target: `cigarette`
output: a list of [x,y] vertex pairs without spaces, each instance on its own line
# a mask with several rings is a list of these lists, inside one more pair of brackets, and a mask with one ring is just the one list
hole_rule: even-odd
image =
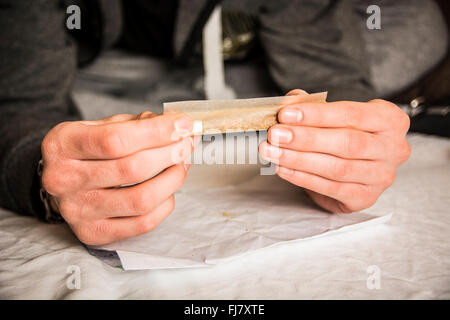
[[194,121],[192,135],[238,132],[244,132],[266,130],[277,123],[277,116],[280,109],[287,105],[303,103],[326,103],[327,93],[325,92],[314,94],[291,96],[245,99],[223,100],[211,100],[185,101],[164,103],[164,112],[177,112],[186,114]]

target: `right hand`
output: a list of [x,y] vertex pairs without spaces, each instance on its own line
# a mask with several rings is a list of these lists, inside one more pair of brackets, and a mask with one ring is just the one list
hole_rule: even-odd
[[[123,114],[97,121],[88,121],[66,122],[59,124],[49,131],[42,143],[42,155],[44,163],[44,169],[42,178],[43,186],[56,202],[58,210],[80,241],[89,245],[102,245],[126,238],[149,232],[161,223],[174,209],[174,192],[183,185],[189,165],[183,163],[200,140],[189,137],[192,127],[192,122],[187,116],[179,114],[157,115],[147,112],[139,116]],[[120,188],[116,187],[130,184],[134,185]]]

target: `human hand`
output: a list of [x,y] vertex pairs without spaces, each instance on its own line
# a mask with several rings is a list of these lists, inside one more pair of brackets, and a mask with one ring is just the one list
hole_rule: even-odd
[[[409,158],[410,147],[406,139],[406,134],[409,128],[409,118],[398,106],[383,100],[375,100],[365,103],[344,101],[329,103],[307,103],[296,105],[287,105],[278,113],[279,124],[269,128],[268,141],[261,144],[259,151],[263,158],[276,164],[277,174],[282,178],[298,186],[305,188],[310,197],[321,207],[331,212],[348,213],[362,210],[373,205],[384,191],[394,183],[397,168]],[[288,95],[307,94],[302,90],[297,89],[288,93]]]
[[[199,141],[188,136],[192,129],[192,121],[186,116],[180,114],[158,115],[146,112],[138,116],[123,114],[97,121],[64,122],[54,127],[45,137],[42,144],[42,155],[44,163],[44,169],[42,178],[43,186],[57,204],[59,211],[81,242],[90,245],[102,245],[151,231],[163,221],[174,209],[174,192],[183,185],[189,166],[184,161]],[[117,187],[132,184],[130,187]]]

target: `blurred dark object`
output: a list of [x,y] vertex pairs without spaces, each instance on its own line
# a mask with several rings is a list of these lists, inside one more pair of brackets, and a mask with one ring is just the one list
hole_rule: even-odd
[[172,58],[174,55],[173,41],[178,4],[178,0],[154,0],[150,1],[146,0],[121,0],[122,4],[123,24],[122,36],[118,44],[118,46],[132,51],[150,55],[155,57],[168,58]]
[[[411,114],[411,131],[450,137],[450,118],[446,107],[450,106],[450,51],[448,47],[446,57],[434,68],[411,87],[390,99],[399,104],[405,104],[414,109],[413,105],[419,98],[421,111],[416,114]],[[435,0],[441,8],[447,24],[449,37],[450,35],[450,2],[447,0]]]
[[222,18],[223,39],[222,46],[223,57],[226,62],[232,60],[237,61],[242,60],[247,57],[250,51],[253,47],[255,43],[256,33],[256,17],[237,11],[223,11]]
[[426,99],[423,97],[418,97],[410,102],[410,104],[406,106],[402,106],[402,108],[411,118],[411,131],[450,137],[450,105],[442,106],[430,106],[426,104]]

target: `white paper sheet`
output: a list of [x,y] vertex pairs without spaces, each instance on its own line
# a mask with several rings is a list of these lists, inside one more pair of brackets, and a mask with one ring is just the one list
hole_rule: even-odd
[[229,186],[207,190],[180,192],[176,194],[176,209],[160,226],[150,233],[101,247],[103,249],[117,251],[125,270],[180,268],[200,267],[217,264],[271,246],[294,241],[299,241],[383,222],[389,220],[390,215],[378,217],[364,213],[346,214],[329,214],[317,208],[301,189],[290,184],[275,176],[257,176],[247,182],[236,186]]

